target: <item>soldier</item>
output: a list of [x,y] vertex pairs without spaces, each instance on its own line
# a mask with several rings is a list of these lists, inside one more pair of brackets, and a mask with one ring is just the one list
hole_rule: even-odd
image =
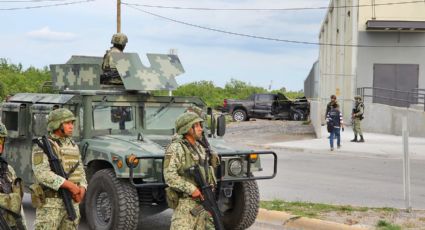
[[[32,188],[34,191],[41,190],[37,197],[33,199],[33,204],[36,208],[35,230],[44,229],[77,229],[80,220],[79,203],[83,200],[87,186],[86,178],[78,147],[71,138],[73,131],[75,118],[72,112],[65,108],[61,108],[49,112],[47,124],[48,136],[55,154],[58,156],[65,172],[70,176],[67,180],[51,171],[47,155],[43,151],[39,146],[35,145],[32,154],[32,167],[37,186]],[[76,220],[72,221],[68,219],[66,210],[63,201],[58,192],[59,188],[66,189],[71,193],[75,210],[77,214]],[[34,200],[38,201],[34,205]]]
[[117,33],[112,36],[111,43],[114,45],[108,50],[107,50],[103,58],[102,69],[104,72],[101,76],[101,84],[111,84],[118,85],[122,84],[122,81],[117,71],[115,64],[112,59],[111,53],[122,53],[128,41],[128,39],[126,35],[122,33]]
[[[208,178],[208,182],[215,188],[216,182],[214,174],[215,167],[217,167],[219,161],[217,156],[212,154],[208,156],[204,148],[200,143],[202,139],[202,128],[201,123],[203,120],[195,112],[185,112],[176,119],[176,128],[179,138],[175,138],[167,148],[165,153],[164,172],[165,181],[169,187],[167,190],[167,199],[169,206],[175,209],[172,217],[171,230],[211,229],[215,229],[212,219],[207,211],[203,209],[199,202],[203,197],[194,179],[187,171],[193,165],[198,164]],[[207,168],[207,173],[204,172]]]
[[[364,107],[364,103],[363,105],[361,96],[357,95],[354,97],[355,101],[355,105],[353,109],[352,116],[353,123],[354,139],[350,141],[353,142],[364,142],[363,134],[361,128],[361,120],[363,119]],[[360,140],[356,139],[358,138],[358,133],[360,136]]]
[[[7,163],[3,157],[0,157],[0,213],[6,221],[6,224],[12,229],[27,229],[26,225],[25,218],[22,206],[22,200],[23,192],[22,188],[21,179],[16,177],[16,174],[13,168]],[[7,130],[5,126],[0,122],[0,156],[4,153],[4,143],[7,136]]]

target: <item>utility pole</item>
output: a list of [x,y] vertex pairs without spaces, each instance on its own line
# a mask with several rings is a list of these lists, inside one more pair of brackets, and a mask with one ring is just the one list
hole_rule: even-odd
[[121,0],[117,0],[117,33],[120,33],[121,31]]

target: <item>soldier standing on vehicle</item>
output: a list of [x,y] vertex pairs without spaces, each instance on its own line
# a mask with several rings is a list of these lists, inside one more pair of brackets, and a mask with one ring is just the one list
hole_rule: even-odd
[[5,126],[0,121],[0,214],[10,228],[19,230],[23,229],[27,229],[26,224],[24,212],[22,206],[23,187],[21,183],[21,179],[16,177],[16,174],[14,170],[6,161],[2,156],[4,151],[4,144],[6,140],[7,134],[7,130]]
[[[365,117],[363,116],[364,112],[364,104],[363,104],[361,96],[357,95],[354,97],[355,101],[355,105],[353,109],[352,116],[353,123],[354,139],[350,141],[353,142],[364,142],[363,134],[361,128],[361,120]],[[360,135],[360,140],[356,139],[358,138],[358,135]]]
[[[79,203],[83,200],[87,187],[87,183],[85,174],[78,147],[72,139],[75,118],[72,112],[64,108],[60,108],[50,112],[47,123],[48,137],[54,152],[60,160],[65,173],[69,175],[67,180],[51,171],[47,155],[43,151],[39,146],[35,145],[32,154],[32,169],[34,173],[36,184],[32,186],[32,190],[36,192],[32,198],[33,204],[36,208],[35,230],[44,229],[77,229],[80,220]],[[68,190],[72,196],[74,208],[77,214],[77,218],[73,221],[69,220],[67,214],[63,201],[58,193],[59,187]]]
[[117,33],[112,36],[111,43],[114,45],[108,50],[107,50],[103,58],[102,69],[104,73],[101,76],[101,83],[104,84],[109,84],[118,85],[122,84],[122,81],[114,63],[111,54],[114,53],[122,53],[128,41],[128,39],[126,35],[122,33]]
[[211,229],[215,229],[212,219],[208,212],[201,206],[199,200],[204,198],[193,178],[188,171],[191,167],[197,164],[203,171],[207,178],[208,183],[214,188],[216,185],[216,180],[214,175],[214,171],[218,164],[218,157],[214,155],[208,156],[205,149],[200,143],[202,139],[202,128],[201,123],[203,119],[193,112],[185,112],[176,119],[176,130],[179,137],[174,139],[171,144],[167,147],[165,154],[164,169],[164,175],[165,181],[169,188],[167,188],[167,200],[170,207],[174,209],[171,226],[171,230]]

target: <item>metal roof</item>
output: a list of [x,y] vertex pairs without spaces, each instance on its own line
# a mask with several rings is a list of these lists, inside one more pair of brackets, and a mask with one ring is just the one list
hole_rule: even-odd
[[410,31],[421,32],[425,32],[425,21],[409,21],[389,20],[368,20],[366,23],[366,29],[369,30],[390,31]]

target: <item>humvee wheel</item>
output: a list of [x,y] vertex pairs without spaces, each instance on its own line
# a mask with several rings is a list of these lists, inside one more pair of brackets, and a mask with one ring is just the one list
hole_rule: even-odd
[[138,197],[136,188],[132,186],[129,182],[117,179],[113,170],[114,169],[102,169],[95,173],[90,180],[87,193],[85,211],[87,220],[91,229],[108,230],[123,229],[121,230],[136,229],[138,221],[139,207]]
[[233,196],[233,207],[223,213],[223,222],[225,226],[225,229],[230,229],[239,230],[246,229],[252,225],[255,221],[259,210],[259,191],[258,186],[256,181],[245,181],[241,182],[234,183]]

